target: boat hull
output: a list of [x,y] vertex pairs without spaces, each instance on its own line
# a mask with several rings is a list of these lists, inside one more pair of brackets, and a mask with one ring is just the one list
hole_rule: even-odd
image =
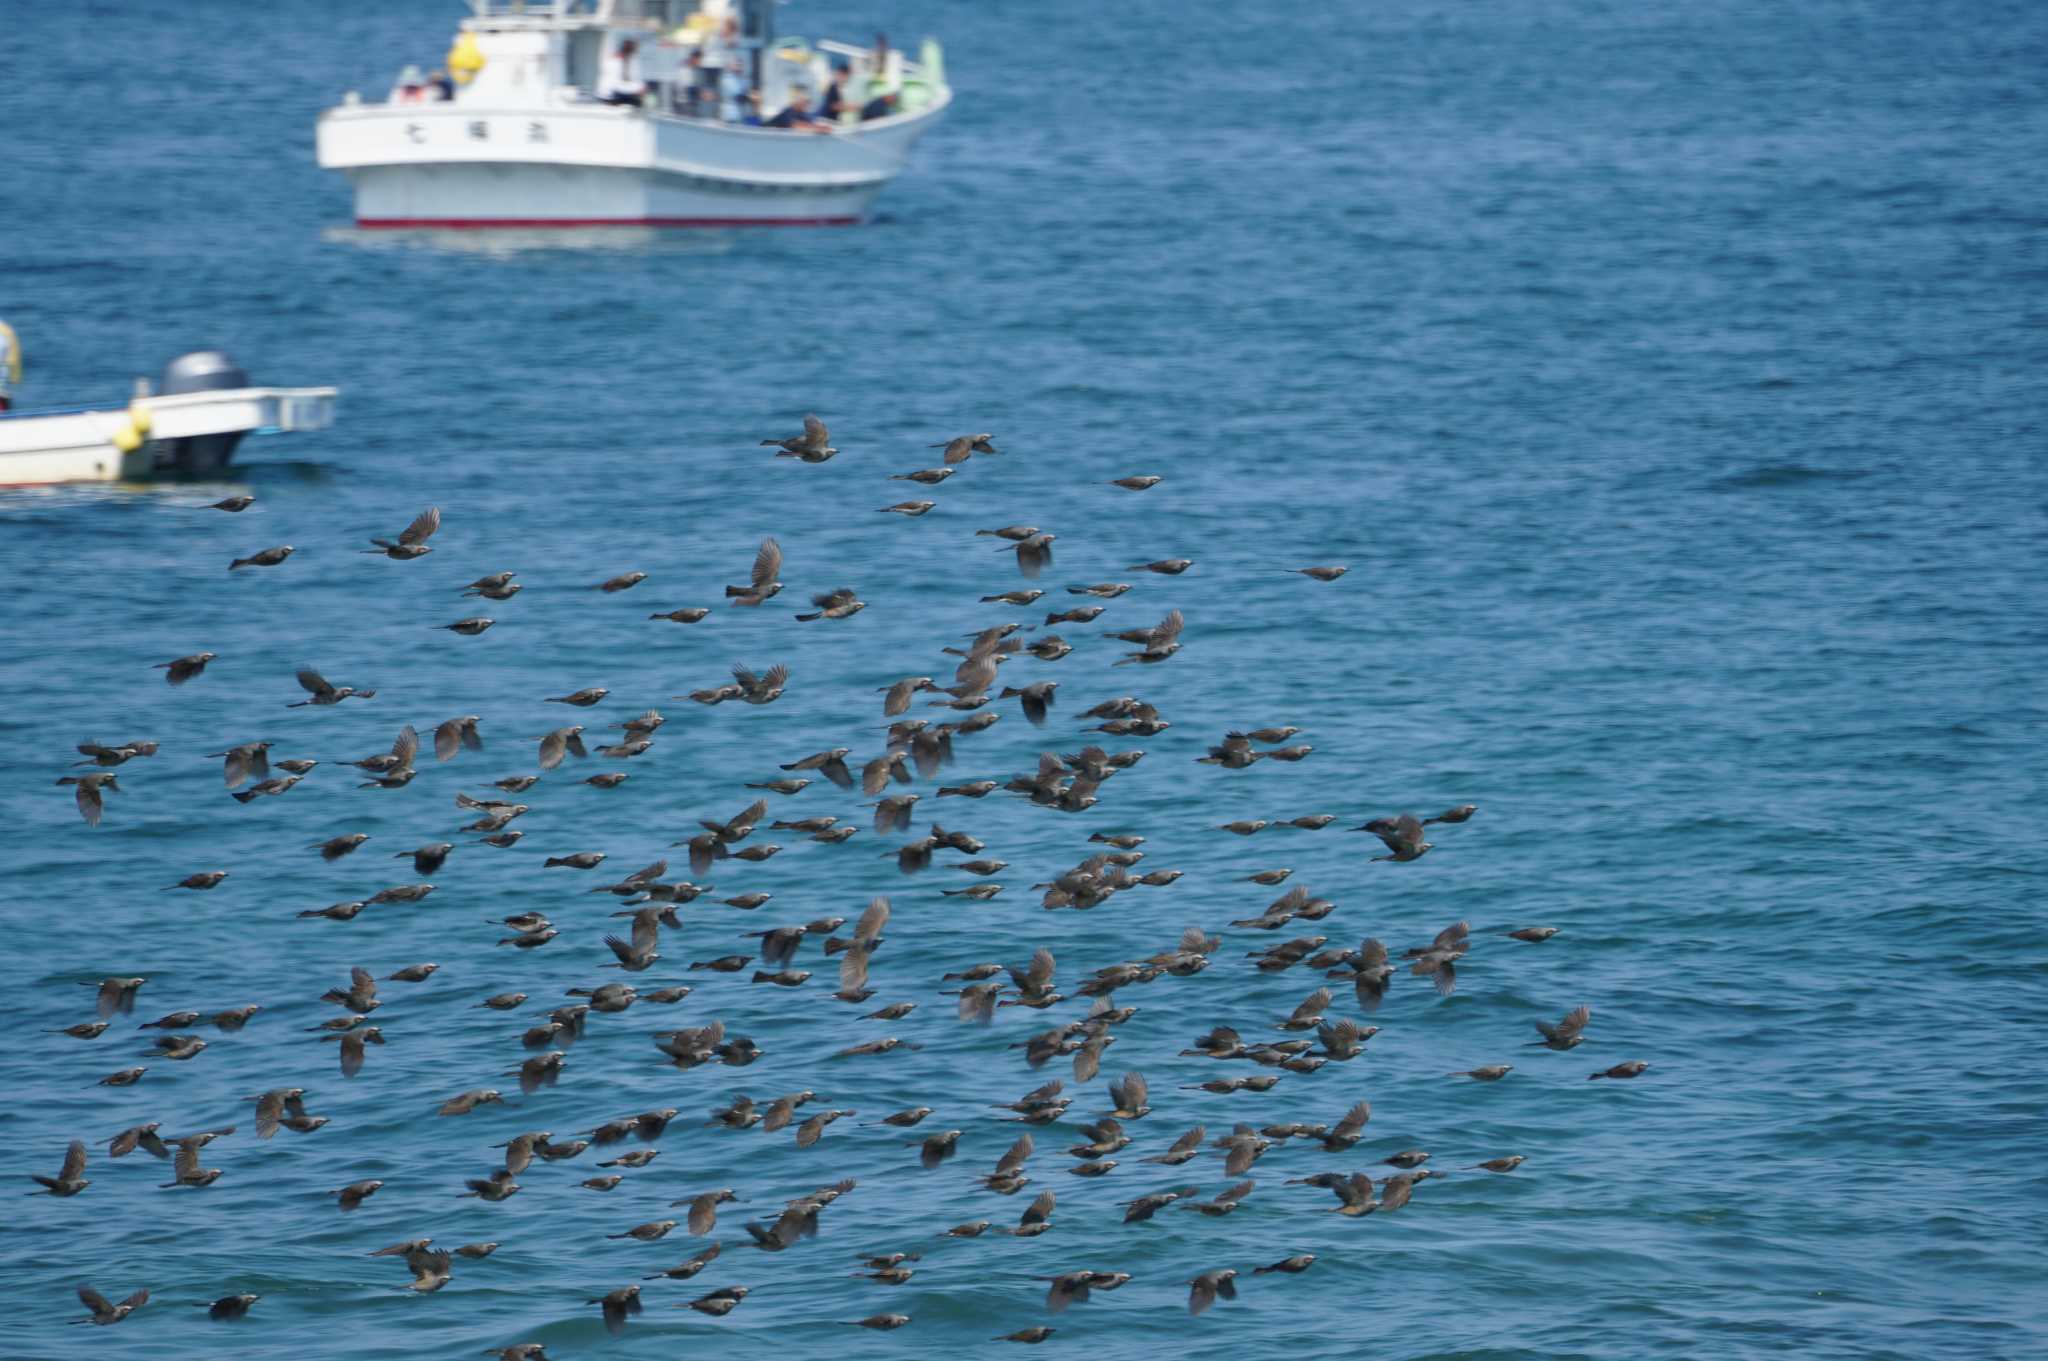
[[860,222],[943,108],[943,103],[912,113],[823,135],[741,127],[588,104],[532,109],[480,109],[451,105],[344,106],[324,114],[319,129],[319,164],[344,173],[354,185],[356,225],[367,228],[718,227],[764,225],[839,225]]
[[0,486],[26,486],[78,482],[136,481],[164,475],[193,477],[217,474],[225,469],[242,437],[251,432],[321,429],[331,423],[335,388],[243,388],[137,398],[128,408],[48,412],[22,411],[0,415]]
[[520,164],[374,165],[346,172],[354,185],[356,226],[375,229],[424,229],[799,226],[850,225],[864,220],[881,186],[758,190],[649,171],[600,167]]

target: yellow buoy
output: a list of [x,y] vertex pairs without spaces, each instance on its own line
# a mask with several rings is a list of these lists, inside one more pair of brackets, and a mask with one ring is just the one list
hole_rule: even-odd
[[445,60],[445,66],[457,83],[465,85],[471,82],[486,63],[486,59],[481,51],[473,33],[465,31],[460,34],[449,51]]
[[153,424],[153,417],[148,407],[138,400],[131,403],[128,409],[129,422],[139,434],[146,435],[151,431]]

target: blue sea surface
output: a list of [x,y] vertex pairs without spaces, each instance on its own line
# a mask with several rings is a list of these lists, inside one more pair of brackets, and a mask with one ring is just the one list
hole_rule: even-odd
[[[341,387],[332,429],[248,442],[231,483],[0,492],[0,990],[11,1002],[1,1101],[0,1358],[458,1357],[535,1339],[557,1358],[817,1351],[852,1358],[986,1352],[995,1336],[1050,1322],[1046,1355],[1140,1358],[2021,1358],[2046,1356],[2048,697],[2048,8],[2015,0],[1742,0],[787,4],[785,31],[944,42],[958,103],[859,229],[564,236],[367,234],[311,153],[317,111],[446,50],[454,5],[107,1],[7,8],[0,302],[29,359],[22,404],[109,403],[182,350],[222,345],[263,382]],[[956,898],[958,853],[905,877],[856,789],[771,797],[770,817],[841,816],[863,829],[839,847],[762,827],[775,859],[722,862],[646,973],[608,971],[606,883],[746,806],[780,765],[829,746],[882,754],[881,685],[954,667],[942,649],[1003,621],[1074,645],[1064,660],[1009,659],[998,683],[1060,682],[1043,729],[1005,698],[915,807],[1009,862],[993,902]],[[1402,968],[1373,1014],[1339,982],[1329,1012],[1383,1026],[1362,1057],[1231,1096],[1186,1087],[1271,1069],[1178,1056],[1212,1024],[1261,1042],[1323,979],[1245,957],[1299,933],[1408,950],[1462,919],[1473,935],[1448,998]],[[1215,1150],[1178,1169],[1144,1163],[1193,1124],[1332,1122],[1359,1099],[1374,1113],[1355,1149],[1276,1144],[1236,1213],[1121,1224],[1120,1203],[1156,1189],[1232,1185]],[[806,941],[795,991],[687,967],[882,894],[894,905],[866,1007],[832,1001],[837,962]],[[1084,1014],[1090,972],[1170,948],[1194,924],[1223,936],[1206,972],[1119,990],[1133,1008],[1092,1082],[1013,1046]],[[518,847],[472,845],[454,796],[535,768],[537,736],[571,721],[597,731],[654,706],[669,718],[641,758],[572,760],[531,789]],[[531,1167],[502,1204],[457,1198],[508,1138],[673,1106],[666,1135]],[[520,1034],[574,989],[620,979],[695,993],[590,1019],[555,1088],[519,1097]],[[608,1239],[722,1185],[721,1257],[691,1282],[645,1281],[646,1312],[611,1339],[590,1300],[683,1260],[708,1241]],[[1146,755],[1071,815],[1007,794],[939,800],[939,784],[1009,777],[1092,741]],[[1043,946],[1071,1002],[963,1026],[941,975]],[[1033,889],[1086,857],[1094,831],[1143,834],[1139,869],[1185,872],[1083,912],[1046,912]],[[455,715],[479,714],[485,744],[386,792],[344,764]],[[1441,1169],[1399,1213],[1345,1219],[1311,1173],[1368,1170],[1412,1147]],[[344,1080],[322,991],[429,960],[428,982],[380,984],[382,1046]],[[1021,1128],[993,1108],[1056,1076],[1074,1099],[1008,1198],[977,1185]],[[1138,1070],[1154,1105],[1106,1178],[1066,1174],[1112,1077]],[[808,1089],[844,1117],[820,1141],[704,1127],[714,1106]],[[157,741],[90,829],[57,779],[82,742]],[[284,797],[232,802],[211,753],[255,739],[322,764]],[[171,1165],[106,1143],[146,1120],[171,1133],[238,1124],[202,1152],[217,1185],[164,1191]],[[265,1010],[185,1063],[148,1058],[144,1020],[251,1003]],[[649,1035],[717,1020],[764,1051],[750,1067],[670,1068]],[[740,1226],[842,1176],[859,1182],[788,1252],[755,1251]],[[429,897],[332,923],[295,914],[417,879],[398,851],[457,842]],[[414,1237],[503,1245],[428,1295],[376,1249]],[[1377,864],[1366,818],[1471,803],[1419,861]],[[1228,729],[1297,725],[1309,758],[1237,771],[1194,764]],[[1029,584],[987,529],[1022,522],[1059,535],[1035,608],[979,601]],[[1282,892],[1243,879],[1282,866],[1337,911],[1274,933],[1232,927]],[[331,1124],[263,1141],[244,1097],[289,1085]],[[934,464],[939,440],[987,429],[1001,448],[930,491],[887,477]],[[769,534],[785,549],[784,594],[754,611],[721,600]],[[89,1042],[50,1032],[91,1017],[99,978],[147,976],[135,1011]],[[689,703],[736,664],[791,673],[774,705]],[[1172,723],[1154,738],[1109,738],[1082,711],[1130,694]],[[1181,653],[1121,669],[1114,639],[1180,609]],[[1053,1317],[1040,1278],[1087,1267],[1133,1279]],[[432,504],[445,522],[419,562],[358,554]],[[77,1285],[152,1300],[116,1328],[75,1330]],[[1059,1195],[1050,1233],[943,1237],[970,1218],[1011,1225],[1040,1189]],[[769,455],[811,410],[843,452],[817,467]],[[77,1137],[93,1149],[82,1196],[26,1198]],[[1094,624],[1041,625],[1093,582],[1133,582]],[[578,1187],[602,1157],[645,1146],[661,1156],[605,1194]],[[292,710],[301,665],[377,697]],[[546,912],[562,935],[531,953],[494,945],[514,912]],[[808,596],[849,584],[868,604],[850,620],[796,624]],[[1581,1002],[1593,1020],[1572,1052],[1524,1047]],[[1191,1318],[1187,1281],[1227,1267],[1240,1295]],[[860,1257],[922,1253],[907,1285],[857,1279]],[[503,605],[461,599],[461,584],[506,569],[526,588]],[[731,1285],[753,1293],[723,1320],[671,1307]],[[1316,813],[1336,823],[1235,837],[1218,824]],[[959,1128],[958,1156],[924,1171],[913,1138]],[[152,665],[204,649],[219,660],[179,689]],[[234,1325],[189,1306],[246,1290],[264,1298]],[[444,1119],[440,1101],[488,1085],[510,1100]],[[499,624],[478,639],[436,630],[483,604]],[[230,559],[289,542],[289,563],[229,574]],[[371,841],[332,865],[307,847],[353,830]],[[348,1214],[326,1192],[369,1177],[385,1188]],[[919,1103],[935,1113],[910,1133],[864,1123]],[[849,1059],[836,1051],[893,1034],[919,1047]],[[544,701],[588,685],[612,694],[585,712]],[[541,862],[586,849],[610,858],[589,875]],[[259,499],[241,516],[197,508],[239,488]],[[1319,1257],[1303,1275],[1250,1275],[1295,1252]],[[233,873],[209,893],[164,889],[209,868]],[[914,1321],[889,1334],[844,1325],[888,1310]],[[876,513],[912,495],[939,503],[920,520]],[[686,604],[717,607],[694,626],[646,618]],[[1652,1065],[1634,1082],[1586,1079],[1632,1058]],[[1510,1062],[1497,1084],[1445,1075]],[[1349,565],[1327,586],[1285,569]]]

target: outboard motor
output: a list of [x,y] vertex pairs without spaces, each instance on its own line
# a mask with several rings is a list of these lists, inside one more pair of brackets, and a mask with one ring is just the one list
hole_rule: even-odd
[[[158,393],[165,395],[245,388],[251,386],[247,375],[224,351],[206,350],[187,353],[172,360],[164,371]],[[226,469],[244,433],[239,431],[160,441],[156,456],[157,467],[188,475],[210,475]]]

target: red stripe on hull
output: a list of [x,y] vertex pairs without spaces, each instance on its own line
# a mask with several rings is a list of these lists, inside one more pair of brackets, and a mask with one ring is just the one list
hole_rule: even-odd
[[633,219],[563,218],[505,219],[357,218],[356,227],[368,229],[544,229],[610,227],[720,228],[767,226],[833,226],[856,225],[861,221],[856,215],[806,218],[710,218],[654,217]]

